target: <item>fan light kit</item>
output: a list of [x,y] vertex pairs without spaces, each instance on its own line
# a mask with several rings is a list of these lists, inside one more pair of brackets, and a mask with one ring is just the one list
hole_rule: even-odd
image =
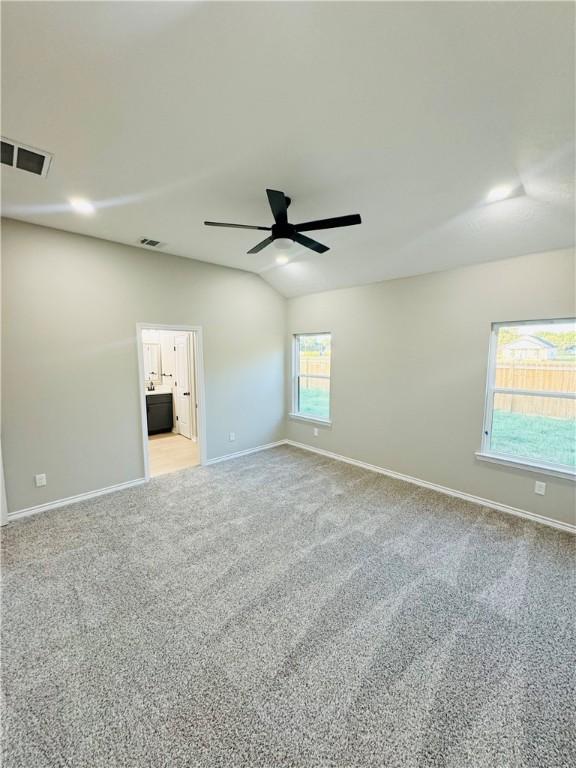
[[293,241],[287,238],[279,238],[274,241],[274,247],[278,250],[283,251],[290,250],[293,246]]
[[323,253],[329,250],[328,247],[300,233],[303,232],[348,226],[362,223],[360,214],[355,214],[306,222],[294,225],[288,222],[287,210],[292,200],[281,191],[268,189],[266,191],[275,223],[270,227],[248,225],[205,221],[204,224],[210,226],[251,229],[271,232],[271,235],[248,251],[249,254],[257,253],[273,242],[282,250],[288,250],[295,242],[318,253]]
[[288,263],[289,261],[289,257],[285,255],[278,255],[275,260],[278,265],[284,265]]

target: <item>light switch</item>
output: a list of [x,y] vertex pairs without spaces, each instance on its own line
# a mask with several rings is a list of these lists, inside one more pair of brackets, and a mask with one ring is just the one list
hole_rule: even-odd
[[546,491],[546,482],[536,481],[535,483],[534,492],[539,495],[545,495]]

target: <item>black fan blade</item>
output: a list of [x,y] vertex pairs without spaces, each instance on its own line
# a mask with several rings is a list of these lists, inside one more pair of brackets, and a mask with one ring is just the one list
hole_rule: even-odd
[[319,253],[323,253],[329,250],[330,248],[312,239],[300,234],[295,232],[292,237],[297,242],[306,247]]
[[286,197],[283,192],[275,190],[268,189],[266,190],[269,202],[276,224],[287,224],[287,202]]
[[337,217],[307,222],[300,224],[294,226],[297,232],[310,231],[355,225],[361,223],[361,218],[359,214],[350,215]]
[[251,254],[257,253],[267,246],[275,239],[272,235],[259,243],[246,253]]
[[214,222],[210,221],[205,221],[204,224],[210,226],[225,227],[238,228],[242,228],[254,230],[258,230],[271,231],[271,227],[256,226],[248,225],[244,225],[229,223]]

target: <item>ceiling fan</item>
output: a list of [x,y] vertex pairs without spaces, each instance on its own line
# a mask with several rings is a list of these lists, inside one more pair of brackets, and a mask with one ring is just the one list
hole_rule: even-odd
[[294,225],[289,223],[287,217],[287,209],[292,200],[281,191],[268,189],[266,191],[275,223],[270,227],[205,221],[204,224],[210,226],[227,227],[271,231],[271,235],[250,249],[247,253],[252,254],[257,253],[276,240],[287,239],[294,241],[314,251],[321,253],[328,251],[328,247],[302,234],[302,232],[348,226],[362,223],[359,214],[343,216],[306,222]]

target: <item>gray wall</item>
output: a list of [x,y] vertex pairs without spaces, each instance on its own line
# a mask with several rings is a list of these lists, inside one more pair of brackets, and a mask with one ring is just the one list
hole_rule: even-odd
[[[473,457],[480,444],[490,323],[494,321],[568,316],[575,313],[575,256],[568,252],[535,255],[444,272],[285,300],[256,275],[9,220],[3,222],[2,444],[10,510],[15,510],[143,477],[135,323],[140,322],[204,326],[208,459],[286,437],[369,463],[566,522],[574,522],[575,483],[481,462]],[[333,426],[313,438],[312,425],[284,419],[284,406],[288,402],[290,370],[287,351],[292,333],[330,329],[333,334]],[[49,476],[47,488],[35,489],[32,476],[43,471]],[[533,494],[534,479],[546,479],[548,493],[543,497]],[[236,443],[228,442],[228,432],[236,432]]]
[[[313,426],[289,419],[287,429],[288,438],[417,478],[567,522],[575,523],[575,486],[573,482],[478,461],[473,453],[480,448],[484,402],[490,322],[573,316],[575,312],[575,255],[566,251],[517,258],[449,271],[302,297],[289,301],[288,333],[330,330],[333,335],[332,388],[332,428],[319,427],[319,437],[313,437]],[[538,497],[533,492],[535,479],[547,481],[547,495]]]
[[[136,322],[203,326],[207,414],[208,459],[281,439],[284,432],[284,358],[285,300],[256,275],[10,220],[4,220],[2,241],[3,285],[2,441],[9,510],[16,510],[142,477],[143,469],[136,335]],[[48,486],[34,488],[33,475],[47,472]],[[236,443],[228,442],[228,432],[236,432]]]

